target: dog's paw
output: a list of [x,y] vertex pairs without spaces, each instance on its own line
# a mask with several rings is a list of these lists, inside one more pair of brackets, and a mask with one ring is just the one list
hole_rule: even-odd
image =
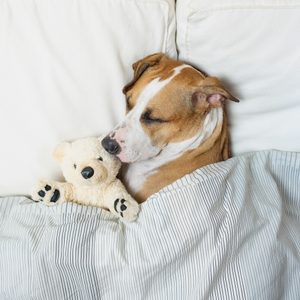
[[59,187],[53,182],[51,182],[39,181],[35,187],[32,193],[32,199],[37,202],[42,202],[47,205],[50,206],[63,202],[63,198],[62,196],[63,194]]
[[132,222],[132,221],[136,220],[139,211],[139,207],[138,203],[134,202],[130,202],[126,200],[123,198],[117,198],[114,202],[114,209],[117,214],[118,214],[126,221]]

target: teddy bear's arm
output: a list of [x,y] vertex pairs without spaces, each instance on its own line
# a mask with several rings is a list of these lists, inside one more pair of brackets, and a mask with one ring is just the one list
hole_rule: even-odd
[[134,221],[138,215],[139,209],[139,205],[131,195],[129,194],[120,180],[117,179],[107,187],[105,194],[105,206],[107,206],[112,213],[122,218],[127,221]]
[[57,204],[63,203],[64,202],[68,202],[72,201],[73,197],[73,188],[72,184],[63,182],[51,181],[39,181],[34,188],[32,192],[32,199],[37,202],[42,202],[47,205],[50,206]]

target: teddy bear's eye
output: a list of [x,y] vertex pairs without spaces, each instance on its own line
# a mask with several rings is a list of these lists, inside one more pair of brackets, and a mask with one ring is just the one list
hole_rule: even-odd
[[75,164],[73,164],[74,169],[78,168],[77,167],[77,165]]
[[100,155],[100,157],[98,157],[98,160],[103,161],[103,159]]

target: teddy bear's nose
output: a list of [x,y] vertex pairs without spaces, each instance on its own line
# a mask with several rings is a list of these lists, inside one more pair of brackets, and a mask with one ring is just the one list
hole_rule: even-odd
[[90,167],[85,167],[81,172],[82,176],[86,179],[87,179],[91,178],[94,174],[94,169]]
[[105,150],[109,153],[115,155],[119,154],[121,150],[120,146],[116,140],[112,139],[108,136],[104,138],[101,143]]

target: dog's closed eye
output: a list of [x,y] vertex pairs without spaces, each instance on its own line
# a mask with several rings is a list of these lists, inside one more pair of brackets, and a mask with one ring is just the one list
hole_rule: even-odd
[[153,117],[151,116],[151,112],[149,111],[147,111],[142,115],[141,120],[142,122],[146,124],[161,123],[163,123],[168,122],[159,118]]

